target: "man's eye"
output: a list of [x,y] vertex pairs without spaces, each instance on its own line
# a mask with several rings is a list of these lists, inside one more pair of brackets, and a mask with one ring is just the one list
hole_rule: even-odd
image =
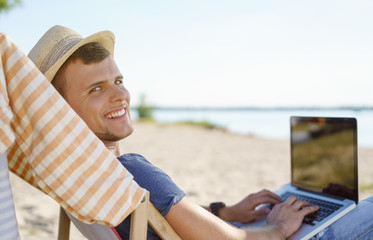
[[121,80],[115,80],[114,84],[117,85],[123,85],[123,81]]
[[89,93],[92,93],[97,92],[101,90],[101,87],[96,87],[92,89],[91,89]]

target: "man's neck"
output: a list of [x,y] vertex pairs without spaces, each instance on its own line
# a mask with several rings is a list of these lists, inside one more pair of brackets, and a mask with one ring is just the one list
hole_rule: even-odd
[[119,157],[120,156],[120,152],[119,143],[117,142],[102,142],[105,144],[106,148],[110,150],[116,157]]

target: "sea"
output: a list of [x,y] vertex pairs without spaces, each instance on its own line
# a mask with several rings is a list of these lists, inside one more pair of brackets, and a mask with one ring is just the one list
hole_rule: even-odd
[[[207,121],[213,124],[226,129],[232,132],[247,135],[252,135],[263,138],[274,139],[289,139],[290,135],[290,116],[308,116],[331,117],[353,117],[357,119],[358,125],[358,143],[359,147],[366,147],[373,148],[373,109],[355,110],[357,109],[259,109],[177,109],[157,108],[153,110],[153,117],[157,122],[166,123],[173,123],[187,121]],[[132,117],[137,120],[138,114],[135,108],[132,112]]]

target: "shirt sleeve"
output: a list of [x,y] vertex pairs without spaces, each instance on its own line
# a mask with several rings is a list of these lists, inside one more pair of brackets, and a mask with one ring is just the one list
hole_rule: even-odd
[[177,204],[181,199],[185,197],[185,193],[177,186],[167,174],[160,169],[156,167],[146,160],[143,156],[136,154],[124,154],[119,158],[118,158],[125,168],[129,170],[133,175],[136,182],[142,187],[146,189],[150,192],[150,200],[153,204],[163,216],[166,216],[169,211],[173,205]]

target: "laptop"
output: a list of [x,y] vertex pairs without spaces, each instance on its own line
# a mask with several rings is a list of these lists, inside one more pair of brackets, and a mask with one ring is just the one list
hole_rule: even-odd
[[[290,121],[291,167],[291,182],[287,184],[275,191],[285,201],[289,196],[294,195],[303,200],[311,203],[320,207],[319,211],[315,214],[307,215],[304,220],[299,230],[289,238],[293,240],[304,239],[309,239],[347,213],[353,209],[358,202],[358,180],[357,157],[357,122],[355,118],[320,117],[311,117],[291,116]],[[265,220],[250,224],[244,226],[260,226],[265,224]]]

